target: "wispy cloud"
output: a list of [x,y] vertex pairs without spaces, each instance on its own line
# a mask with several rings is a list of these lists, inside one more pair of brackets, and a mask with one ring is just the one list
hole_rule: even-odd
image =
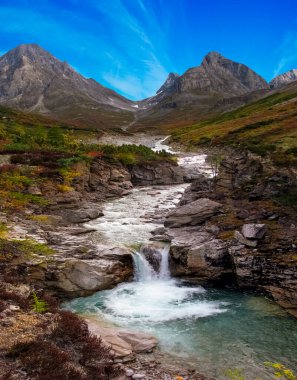
[[[99,2],[92,0],[88,2],[100,12],[105,14],[111,21],[111,27],[110,34],[113,39],[113,46],[117,46],[116,60],[114,57],[109,58],[115,63],[121,56],[121,62],[111,66],[109,70],[102,75],[107,83],[118,89],[127,96],[131,96],[135,99],[144,98],[153,95],[165,80],[168,73],[166,66],[169,60],[166,54],[166,48],[165,44],[158,50],[160,41],[163,38],[157,21],[153,14],[144,4],[142,0],[137,0],[138,7],[138,11],[144,15],[146,22],[141,24],[136,17],[121,0],[103,0]],[[160,54],[163,50],[164,54]]]
[[141,63],[145,69],[145,75],[142,77],[137,75],[125,74],[119,71],[118,72],[112,71],[104,74],[104,80],[112,86],[119,89],[124,95],[129,96],[132,94],[135,99],[142,99],[147,97],[153,95],[156,91],[162,84],[167,76],[167,72],[164,68],[158,61],[156,57],[152,56],[147,59],[142,61]]
[[297,68],[297,33],[295,33],[289,32],[291,33],[287,33],[284,39],[282,44],[278,50],[278,54],[280,57],[276,67],[273,73],[273,78],[281,73],[296,67],[291,67],[292,64],[295,64]]

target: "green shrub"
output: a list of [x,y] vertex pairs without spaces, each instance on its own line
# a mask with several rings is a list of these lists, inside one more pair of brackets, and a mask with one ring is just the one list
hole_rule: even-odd
[[38,313],[43,313],[47,311],[48,310],[48,306],[46,302],[46,301],[43,300],[39,298],[35,292],[33,292],[32,295],[33,299],[33,303],[32,310]]

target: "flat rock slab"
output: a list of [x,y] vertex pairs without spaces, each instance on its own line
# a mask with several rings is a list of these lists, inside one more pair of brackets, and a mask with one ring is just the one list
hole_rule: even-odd
[[202,198],[195,201],[182,206],[178,207],[169,213],[166,217],[164,225],[167,227],[171,227],[176,228],[187,225],[198,225],[203,223],[210,218],[215,215],[219,212],[222,206],[221,204],[211,200],[207,198]]
[[92,321],[87,321],[88,323],[89,329],[92,333],[101,337],[103,341],[113,350],[116,358],[132,357],[134,353],[149,352],[157,346],[158,342],[156,338],[151,335],[145,333],[113,328],[114,327],[101,327]]
[[133,352],[139,353],[140,352],[146,352],[150,351],[157,346],[158,342],[156,338],[148,334],[139,332],[134,332],[126,330],[119,330],[118,332],[118,336],[131,345],[132,347]]

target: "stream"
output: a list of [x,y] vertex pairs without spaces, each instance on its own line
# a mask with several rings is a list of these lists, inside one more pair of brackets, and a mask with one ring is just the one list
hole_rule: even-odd
[[[143,244],[148,243],[152,230],[161,226],[164,215],[177,204],[187,184],[145,187],[136,188],[125,197],[107,202],[103,211],[105,216],[87,223],[87,227],[91,227],[97,231],[92,237],[100,244],[125,245],[136,247],[133,254],[134,268],[134,282],[119,284],[116,288],[99,292],[89,297],[74,299],[64,306],[73,311],[108,324],[150,333],[158,338],[160,349],[167,355],[168,359],[183,366],[196,368],[207,376],[212,376],[219,380],[226,379],[226,371],[235,369],[244,375],[244,380],[272,380],[271,370],[265,367],[264,362],[281,363],[292,370],[297,371],[297,325],[295,320],[273,302],[263,297],[225,289],[204,288],[200,286],[192,286],[182,281],[171,277],[168,267],[169,246],[165,244],[152,245],[151,254],[154,258],[149,258],[145,249],[139,248]],[[210,169],[205,162],[205,155],[181,154],[179,160],[180,164],[210,175]],[[164,146],[159,138],[154,144],[158,149]]]

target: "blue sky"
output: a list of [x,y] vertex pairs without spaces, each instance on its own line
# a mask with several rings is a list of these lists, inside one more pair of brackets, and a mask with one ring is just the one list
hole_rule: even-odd
[[211,0],[57,0],[16,0],[12,1],[0,0],[0,55],[21,43],[37,43],[60,59],[67,62],[84,76],[91,77],[107,87],[112,88],[131,99],[140,99],[153,95],[172,71],[181,74],[190,67],[199,65],[204,55],[211,51],[216,51],[233,60],[244,63],[268,80],[278,74],[297,67],[297,0]]

